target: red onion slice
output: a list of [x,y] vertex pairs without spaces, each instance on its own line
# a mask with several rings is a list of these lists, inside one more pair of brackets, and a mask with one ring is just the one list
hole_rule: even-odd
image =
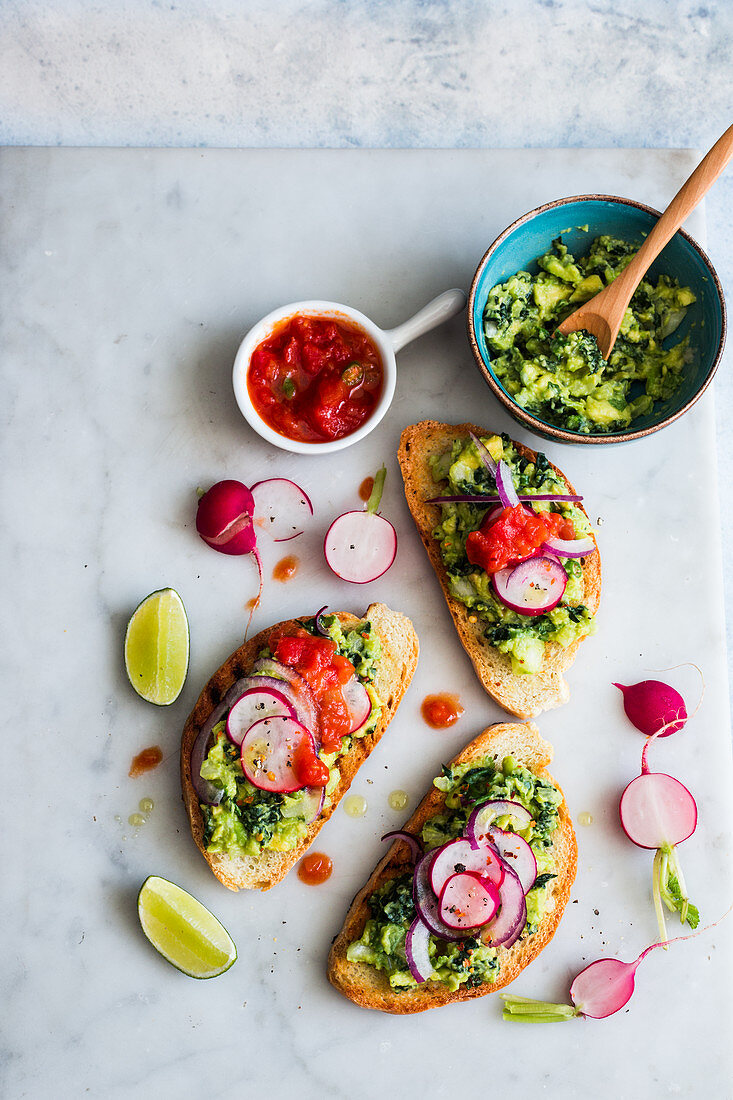
[[405,951],[409,969],[415,980],[419,983],[427,981],[433,973],[433,967],[429,954],[430,931],[418,915],[408,930],[405,942]]
[[512,568],[502,570],[493,575],[492,584],[498,597],[506,606],[520,614],[531,616],[540,615],[552,610],[560,601],[567,585],[567,574],[559,561],[554,557],[541,555],[527,560]]
[[501,502],[503,506],[512,508],[518,505],[520,501],[513,483],[511,472],[506,462],[502,459],[498,464],[496,471],[496,486]]
[[222,700],[214,708],[205,722],[195,740],[191,750],[190,760],[192,784],[201,802],[213,805],[220,803],[223,797],[223,791],[201,777],[200,770],[208,751],[208,742],[213,729],[224,717],[231,706],[249,685],[249,678],[244,678],[237,681],[227,692]]
[[541,549],[566,558],[579,558],[587,556],[593,553],[596,549],[596,545],[592,537],[589,536],[578,539],[570,540],[565,540],[553,537],[545,541],[542,545]]
[[494,919],[483,928],[481,938],[484,943],[509,948],[514,944],[521,934],[526,924],[526,900],[522,885],[518,877],[511,868],[507,868],[507,872],[499,890],[500,909]]
[[459,838],[442,846],[435,855],[430,870],[430,884],[435,895],[439,897],[447,880],[457,873],[470,872],[498,884],[504,876],[504,865],[495,849],[486,843],[475,849],[467,838]]
[[440,918],[439,911],[439,903],[430,885],[430,870],[436,851],[431,851],[422,857],[416,864],[413,877],[413,898],[418,913],[433,935],[449,941],[458,941],[464,938],[468,933],[449,928]]
[[413,864],[417,864],[423,855],[423,850],[421,842],[413,834],[403,830],[395,830],[384,834],[381,838],[382,841],[391,840],[403,840],[409,847]]
[[466,931],[484,926],[497,914],[500,901],[499,889],[494,883],[471,872],[461,872],[451,876],[444,884],[440,898],[440,916],[442,921],[450,927]]
[[537,862],[533,851],[529,844],[518,834],[500,829],[492,824],[488,831],[490,839],[509,869],[513,870],[520,880],[525,896],[532,887],[537,877]]
[[493,477],[496,477],[497,469],[497,463],[485,445],[473,432],[468,432],[477,449],[480,458],[485,467],[486,467]]
[[467,822],[465,832],[471,847],[477,849],[481,844],[491,840],[489,828],[497,816],[511,815],[518,829],[523,829],[532,824],[533,820],[531,813],[520,803],[512,800],[502,799],[493,799],[476,808],[470,815]]
[[325,637],[330,637],[330,635],[326,629],[322,621],[323,612],[327,610],[328,605],[325,605],[316,612],[315,619],[315,627],[319,634]]
[[248,729],[256,722],[267,717],[282,716],[297,718],[296,709],[280,690],[263,686],[253,686],[243,693],[231,708],[227,717],[227,735],[234,744],[240,745]]
[[278,716],[263,719],[253,724],[244,736],[241,747],[241,759],[243,772],[251,784],[259,789],[279,793],[290,793],[303,788],[304,784],[298,779],[294,765],[296,753],[304,747],[314,755],[316,751],[314,739],[306,727],[293,718]]
[[[462,495],[444,495],[427,499],[425,503],[432,504],[455,503],[486,504],[486,505],[500,503],[499,495],[473,494],[464,494]],[[578,495],[544,494],[524,495],[518,494],[518,500],[523,503],[531,503],[536,501],[557,502],[566,502],[570,503],[583,501],[583,497]]]

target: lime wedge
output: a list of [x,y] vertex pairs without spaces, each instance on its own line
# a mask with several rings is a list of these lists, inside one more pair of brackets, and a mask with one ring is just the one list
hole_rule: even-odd
[[174,589],[167,588],[152,593],[139,604],[128,624],[125,639],[125,664],[128,677],[135,691],[145,700],[158,705],[170,705],[177,699],[185,682],[189,661],[189,628],[186,612],[180,596]]
[[180,887],[158,876],[149,876],[143,884],[138,895],[138,914],[142,928],[147,938],[160,954],[182,972],[197,979],[206,979],[220,975],[229,969],[237,959],[236,947],[225,928],[200,902]]

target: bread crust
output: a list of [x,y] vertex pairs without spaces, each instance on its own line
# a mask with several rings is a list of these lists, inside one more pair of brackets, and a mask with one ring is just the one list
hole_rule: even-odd
[[[573,664],[581,638],[564,648],[556,644],[547,645],[544,668],[538,673],[517,675],[512,672],[510,658],[489,644],[483,635],[481,619],[472,624],[469,620],[470,610],[450,594],[448,574],[443,563],[438,542],[431,534],[441,519],[441,507],[425,502],[438,494],[428,464],[431,456],[444,453],[454,440],[471,432],[484,437],[491,434],[487,429],[468,423],[453,425],[427,420],[408,427],[402,433],[398,456],[404,482],[407,503],[441,587],[460,639],[485,690],[502,708],[522,719],[530,718],[566,702],[571,694],[562,674]],[[600,605],[601,583],[600,554],[596,545],[596,552],[583,560],[584,603],[594,615]],[[515,441],[516,450],[527,459],[534,459],[537,453]],[[575,490],[562,471],[550,463],[552,468],[566,483],[570,493],[575,494]],[[576,506],[585,511],[580,503]]]
[[[341,930],[333,942],[328,959],[328,978],[335,988],[359,1006],[395,1014],[407,1014],[487,995],[504,987],[532,962],[553,937],[569,899],[577,867],[577,844],[569,811],[563,794],[558,810],[560,822],[553,835],[552,851],[557,877],[549,884],[547,908],[537,932],[521,939],[510,948],[497,947],[500,969],[497,981],[470,988],[463,985],[454,993],[438,981],[428,981],[412,989],[398,993],[391,988],[386,974],[365,963],[347,961],[347,950],[350,943],[360,938],[369,915],[368,898],[380,885],[412,869],[407,843],[397,840],[377,865],[368,881],[352,902]],[[552,783],[562,793],[561,788],[546,769],[552,758],[552,747],[541,738],[535,724],[504,724],[488,727],[452,760],[451,764],[466,763],[489,755],[499,762],[509,754],[538,776]],[[408,831],[418,834],[426,821],[443,810],[445,798],[443,793],[432,787],[404,827]]]
[[263,630],[236,650],[210,679],[202,691],[184,727],[181,744],[181,770],[182,794],[194,840],[217,878],[232,891],[246,888],[266,890],[280,882],[309,847],[348,789],[354,776],[381,738],[394,715],[415,671],[419,650],[418,640],[411,621],[405,616],[380,603],[371,604],[362,618],[345,611],[337,614],[342,626],[348,629],[363,618],[369,618],[380,640],[383,653],[376,667],[373,685],[382,703],[382,710],[375,729],[361,738],[354,738],[351,749],[339,761],[340,780],[332,795],[331,803],[308,828],[305,837],[295,849],[285,852],[263,850],[258,857],[244,856],[233,858],[224,854],[208,853],[204,845],[204,822],[191,774],[191,751],[199,733],[214,709],[236,681],[248,674],[253,663],[275,629],[287,631],[296,627],[308,616],[284,622]]

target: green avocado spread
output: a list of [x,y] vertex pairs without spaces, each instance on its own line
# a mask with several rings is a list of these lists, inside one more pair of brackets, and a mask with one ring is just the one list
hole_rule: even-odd
[[[515,763],[514,757],[506,757],[500,766],[490,756],[468,764],[443,768],[443,774],[434,780],[434,786],[445,793],[444,810],[424,823],[420,837],[426,852],[460,836],[473,809],[488,800],[503,798],[519,802],[532,813],[533,822],[518,833],[530,844],[537,861],[538,874],[535,883],[526,896],[527,922],[521,938],[534,934],[548,906],[548,884],[556,877],[551,850],[553,835],[559,821],[558,811],[561,795],[555,787]],[[349,961],[366,963],[386,973],[391,987],[396,991],[414,989],[418,983],[409,970],[405,950],[406,935],[417,914],[413,898],[413,875],[409,872],[387,880],[368,900],[370,914],[360,938],[349,945],[346,955]],[[479,936],[469,936],[457,941],[449,942],[430,935],[429,953],[434,969],[429,981],[440,981],[453,992],[463,985],[471,987],[494,982],[501,969],[496,948],[483,943]],[[495,822],[500,828],[511,829],[513,818],[497,817]]]
[[554,335],[555,329],[569,314],[608,285],[627,266],[639,246],[608,236],[601,236],[593,241],[587,254],[576,260],[558,237],[549,251],[537,259],[539,274],[521,271],[490,291],[484,314],[484,331],[495,375],[516,403],[548,423],[583,434],[624,430],[636,418],[653,410],[654,404],[671,398],[682,381],[684,366],[692,360],[688,336],[670,347],[664,343],[683,321],[688,307],[696,300],[692,290],[667,275],[642,280],[626,310],[618,337],[607,362],[602,357],[595,338],[583,331]]
[[[579,559],[561,559],[568,579],[562,599],[556,607],[542,615],[528,616],[509,609],[495,596],[488,573],[469,561],[466,552],[466,536],[480,527],[486,513],[486,506],[461,502],[441,505],[443,518],[433,532],[434,539],[438,540],[451,595],[469,608],[481,622],[487,642],[511,658],[513,674],[533,674],[542,670],[548,643],[565,647],[596,631],[595,619],[584,603],[583,569]],[[496,495],[495,480],[484,465],[473,441],[455,440],[452,449],[430,460],[434,481],[448,484],[443,495]],[[517,493],[521,495],[551,494],[569,495],[568,486],[540,452],[532,462],[519,454],[507,435],[486,437],[482,440],[496,461],[503,458],[509,467]],[[531,506],[538,512],[546,510],[562,513],[572,520],[577,539],[590,532],[590,524],[583,510],[570,502],[538,501]]]
[[[262,850],[285,851],[294,849],[304,837],[313,812],[312,796],[307,789],[285,794],[263,791],[253,786],[243,775],[239,747],[230,741],[226,732],[226,718],[212,730],[213,742],[201,767],[201,776],[225,793],[217,805],[201,804],[204,826],[204,843],[208,852],[231,856],[257,856]],[[337,652],[351,660],[358,677],[364,684],[370,696],[372,706],[368,721],[355,734],[342,738],[340,752],[327,754],[321,748],[319,756],[329,769],[329,780],[325,790],[324,809],[331,805],[331,797],[340,779],[338,761],[352,746],[352,737],[362,737],[375,728],[382,706],[372,684],[381,651],[380,641],[368,620],[361,621],[345,634],[336,615],[321,616],[321,623],[337,646]],[[301,623],[312,634],[316,633],[315,619]],[[270,656],[269,650],[264,649],[258,656]]]

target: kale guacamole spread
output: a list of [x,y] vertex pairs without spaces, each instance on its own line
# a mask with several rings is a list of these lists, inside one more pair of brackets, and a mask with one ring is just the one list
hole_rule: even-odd
[[[595,619],[584,602],[583,566],[578,559],[560,559],[568,579],[561,602],[549,612],[531,616],[511,610],[495,596],[489,575],[481,568],[469,562],[466,551],[466,540],[469,534],[479,528],[487,512],[487,506],[460,502],[441,505],[442,519],[432,534],[438,541],[452,596],[468,607],[481,623],[485,637],[490,644],[510,658],[514,674],[541,672],[544,664],[547,645],[552,643],[565,647],[596,631]],[[484,465],[472,440],[454,441],[452,449],[430,460],[434,481],[448,483],[447,495],[496,495],[495,480]],[[484,443],[496,461],[503,459],[509,467],[515,487],[519,495],[552,494],[568,495],[568,486],[540,452],[533,461],[521,456],[507,435],[484,438]],[[531,506],[536,512],[549,511],[560,513],[572,521],[577,539],[590,532],[590,523],[582,509],[570,502],[538,501]]]
[[550,424],[584,434],[623,430],[638,417],[651,411],[656,403],[671,398],[682,381],[684,367],[691,359],[688,337],[665,349],[662,342],[678,328],[696,297],[689,287],[681,287],[676,279],[660,274],[655,283],[645,277],[634,294],[608,361],[603,360],[595,338],[583,331],[553,336],[556,326],[580,305],[602,290],[625,268],[639,247],[609,236],[600,236],[592,242],[588,254],[576,260],[559,237],[537,262],[541,270],[537,276],[522,270],[491,290],[484,313],[484,330],[496,376],[518,405]]
[[[207,851],[236,857],[242,855],[257,856],[263,848],[273,851],[287,851],[296,848],[305,835],[312,811],[306,789],[287,794],[264,791],[253,786],[243,775],[239,747],[230,741],[226,732],[226,721],[222,720],[213,729],[213,743],[201,767],[201,776],[223,791],[224,795],[219,805],[201,805],[204,822],[204,843]],[[351,661],[358,677],[366,686],[372,705],[369,719],[354,735],[343,737],[339,752],[325,753],[322,749],[318,754],[329,770],[329,779],[325,791],[324,809],[330,805],[331,796],[340,779],[338,761],[351,748],[352,736],[361,737],[375,728],[382,706],[372,685],[381,650],[380,642],[368,620],[361,621],[345,633],[336,615],[324,615],[319,621],[337,647],[337,652]],[[317,634],[315,618],[301,624],[310,634]],[[270,657],[270,651],[264,648],[257,657]]]
[[[518,833],[530,844],[537,861],[537,880],[526,896],[527,922],[522,937],[535,933],[546,908],[548,885],[556,876],[550,849],[559,820],[560,791],[507,757],[499,767],[490,756],[467,764],[443,768],[443,774],[434,780],[434,786],[445,793],[444,811],[425,822],[420,835],[425,851],[429,851],[461,835],[473,808],[491,799],[509,799],[520,803],[532,813],[533,822]],[[409,970],[405,950],[406,935],[417,914],[413,897],[413,875],[408,873],[388,880],[368,900],[370,914],[361,937],[348,946],[348,961],[367,963],[386,973],[391,987],[397,992],[415,988],[419,985]],[[453,993],[465,984],[469,988],[496,981],[501,967],[496,948],[483,943],[477,934],[451,942],[430,935],[429,954],[435,970],[429,980],[440,981]],[[510,817],[498,817],[495,823],[501,828],[510,828]]]

